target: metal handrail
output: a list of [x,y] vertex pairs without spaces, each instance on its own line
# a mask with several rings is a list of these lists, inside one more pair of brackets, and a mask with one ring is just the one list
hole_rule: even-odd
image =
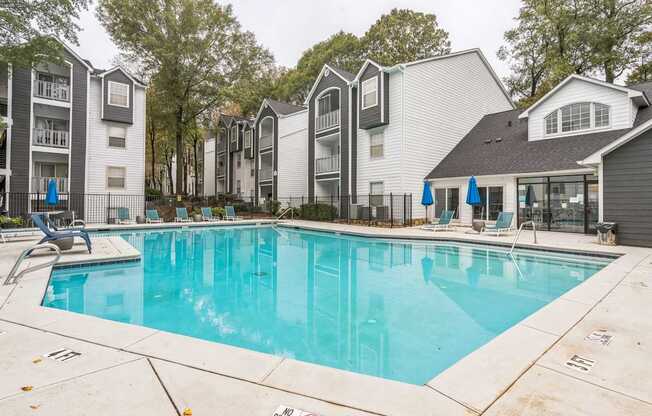
[[[3,284],[7,285],[15,283],[22,275],[51,266],[57,263],[62,255],[59,247],[51,243],[40,243],[24,250],[21,254],[6,278]],[[37,249],[48,249],[56,251],[56,258],[52,261],[47,262],[28,267],[20,272],[16,273],[24,259]]]
[[511,255],[514,249],[522,230],[524,226],[528,224],[532,225],[533,233],[534,244],[537,244],[536,228],[535,223],[534,221],[526,221],[521,224],[515,237],[512,243],[509,253]]
[[277,217],[277,219],[281,219],[283,216],[289,212],[291,212],[291,218],[293,221],[293,211],[294,213],[293,207],[286,207]]

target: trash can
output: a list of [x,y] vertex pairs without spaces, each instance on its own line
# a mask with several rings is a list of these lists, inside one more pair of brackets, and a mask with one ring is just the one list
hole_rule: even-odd
[[599,222],[596,227],[597,228],[598,242],[599,244],[606,245],[615,246],[617,243],[616,237],[617,231],[617,223],[611,222]]

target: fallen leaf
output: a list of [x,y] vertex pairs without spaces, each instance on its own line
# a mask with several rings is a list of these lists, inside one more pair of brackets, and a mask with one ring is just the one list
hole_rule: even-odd
[[183,416],[192,416],[192,410],[189,408],[185,408],[183,412]]
[[36,410],[37,409],[41,406],[39,405],[30,405],[29,407],[32,409]]
[[22,389],[20,390],[27,392],[32,390],[33,388],[33,386],[24,386],[20,388]]
[[32,361],[35,364],[39,363],[43,360],[41,358],[37,358]]

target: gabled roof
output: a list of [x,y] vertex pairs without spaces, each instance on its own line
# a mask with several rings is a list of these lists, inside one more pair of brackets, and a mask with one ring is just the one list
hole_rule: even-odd
[[57,41],[62,44],[65,50],[86,67],[88,71],[93,71],[93,67],[89,61],[82,58],[64,42],[61,40],[57,38]]
[[372,65],[378,68],[379,71],[383,71],[384,69],[381,65],[370,59],[366,59],[362,66],[356,75],[354,79],[354,81],[358,82],[360,78],[366,69],[369,65]]
[[336,75],[344,81],[348,85],[352,83],[356,76],[347,71],[340,69],[328,64],[324,64],[319,74],[315,80],[311,89],[306,98],[304,103],[307,104],[314,93],[319,83],[325,74],[326,70],[328,70]]
[[254,119],[254,123],[259,118],[262,111],[268,105],[278,117],[283,117],[287,116],[303,111],[308,110],[304,107],[291,104],[275,100],[269,98],[265,98],[261,104],[255,118]]
[[[644,131],[652,127],[652,107],[639,109],[633,128],[612,130],[548,139],[528,141],[528,120],[520,117],[520,109],[485,115],[445,158],[428,174],[427,179],[462,177],[489,175],[518,174],[573,170],[581,169],[590,163],[581,163],[594,154],[607,152]],[[652,94],[652,82],[628,87],[648,95]]]
[[520,115],[521,118],[525,118],[529,116],[529,112],[537,107],[553,95],[567,84],[574,80],[578,80],[590,83],[596,85],[613,89],[626,93],[627,93],[630,98],[635,100],[639,106],[649,106],[650,103],[644,93],[631,87],[620,86],[596,79],[575,74],[570,75],[528,108]]
[[98,70],[96,75],[99,77],[103,78],[107,75],[113,72],[118,71],[122,72],[122,73],[130,79],[133,83],[138,85],[142,87],[146,87],[146,84],[142,81],[136,78],[128,71],[122,67],[118,65],[108,70]]

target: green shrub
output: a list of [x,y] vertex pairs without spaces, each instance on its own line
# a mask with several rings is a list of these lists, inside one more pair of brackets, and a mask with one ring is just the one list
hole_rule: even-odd
[[161,195],[161,191],[157,189],[148,187],[148,188],[145,189],[145,195],[148,197],[160,197]]
[[24,221],[22,218],[18,217],[0,216],[0,228],[18,228],[24,225]]
[[301,205],[299,213],[300,218],[308,220],[325,221],[329,221],[337,217],[337,210],[334,206],[326,204],[317,203],[315,204],[305,204]]
[[212,209],[212,213],[214,217],[223,217],[225,214],[225,209],[222,207],[213,207]]

